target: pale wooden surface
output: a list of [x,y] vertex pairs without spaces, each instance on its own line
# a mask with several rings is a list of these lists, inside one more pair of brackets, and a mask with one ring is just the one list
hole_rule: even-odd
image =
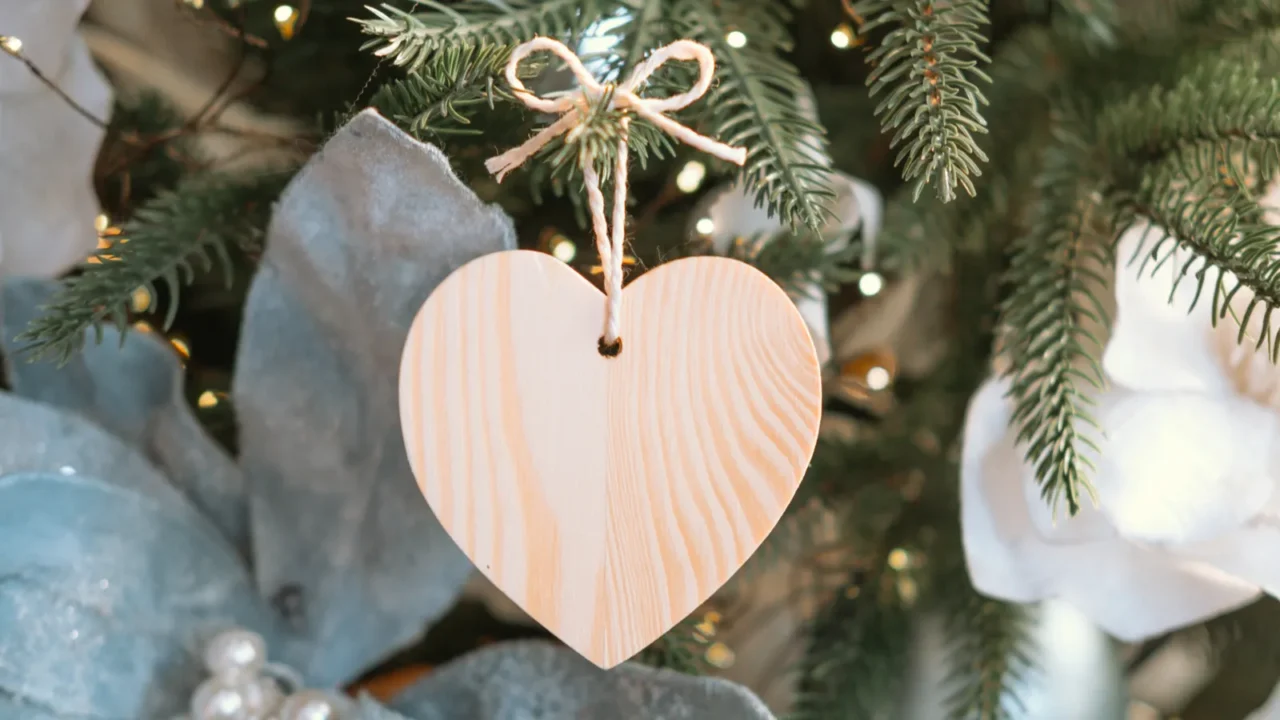
[[572,269],[542,252],[508,251],[476,259],[447,278],[424,304],[408,335],[400,375],[401,418],[410,463],[431,509],[479,569],[537,621],[595,664],[607,668],[625,661],[687,615],[730,577],[758,546],[787,506],[814,450],[821,411],[821,380],[814,345],[800,315],[781,288],[751,266],[726,258],[702,257],[678,260],[649,271],[624,290],[621,355],[606,359],[596,350],[606,310],[603,295]]

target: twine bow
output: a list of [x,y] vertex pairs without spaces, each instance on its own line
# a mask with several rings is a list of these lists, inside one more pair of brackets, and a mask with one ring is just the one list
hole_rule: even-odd
[[[574,52],[557,40],[540,36],[515,47],[505,69],[506,78],[516,95],[531,109],[545,113],[561,114],[560,118],[521,145],[486,161],[486,167],[500,182],[507,172],[518,167],[555,137],[573,131],[589,111],[590,103],[611,90],[592,76]],[[687,145],[739,166],[745,162],[747,150],[730,146],[699,134],[662,113],[683,109],[706,93],[714,77],[715,61],[709,48],[690,40],[679,40],[655,51],[637,67],[625,82],[612,89],[609,108],[633,112]],[[611,225],[606,223],[600,180],[589,153],[583,159],[583,172],[596,243],[604,274],[607,309],[601,350],[611,349],[615,355],[619,348],[627,185],[629,115],[624,113],[615,169],[614,200]],[[577,92],[554,98],[542,98],[527,89],[517,76],[518,65],[524,58],[537,51],[549,51],[563,59],[580,84]],[[641,98],[635,91],[655,71],[669,60],[695,60],[699,66],[699,78],[690,90],[668,98]]]

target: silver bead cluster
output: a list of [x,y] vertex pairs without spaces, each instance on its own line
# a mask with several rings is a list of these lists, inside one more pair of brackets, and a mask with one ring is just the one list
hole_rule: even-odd
[[346,698],[335,693],[300,687],[301,683],[296,674],[286,668],[268,663],[266,643],[261,636],[248,630],[235,629],[218,634],[209,644],[204,653],[205,665],[211,676],[198,687],[192,697],[188,717],[180,720],[354,720],[351,704]]

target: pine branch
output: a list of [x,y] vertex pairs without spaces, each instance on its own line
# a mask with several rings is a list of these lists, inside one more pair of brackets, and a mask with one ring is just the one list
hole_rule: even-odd
[[[402,79],[392,81],[381,87],[371,100],[370,104],[417,136],[477,135],[483,132],[471,127],[471,112],[477,110],[493,110],[497,102],[514,103],[523,109],[507,86],[504,76],[506,65],[511,55],[511,48],[489,45],[475,46],[459,45],[441,49],[431,61]],[[534,77],[545,67],[536,57],[520,64],[519,75],[524,81]]]
[[951,720],[1014,720],[1025,717],[1026,712],[1019,702],[1017,694],[1027,675],[1034,667],[1035,640],[1032,635],[1033,619],[1030,608],[1002,602],[981,596],[961,578],[949,588],[947,633],[950,643],[948,662],[951,668],[947,684],[954,689],[947,702]]
[[[858,247],[851,242],[841,249],[833,251],[832,247],[835,242],[849,238],[824,238],[811,233],[785,233],[765,241],[761,239],[735,244],[729,255],[755,266],[792,294],[813,292],[815,283],[822,291],[837,289],[840,285],[857,280],[858,272],[852,268],[858,257]],[[748,250],[758,245],[759,249],[755,251]]]
[[[1148,233],[1142,245],[1154,237],[1155,243],[1139,252],[1143,269],[1150,260],[1156,269],[1168,262],[1177,262],[1173,252],[1179,248],[1203,259],[1208,264],[1204,271],[1190,272],[1188,256],[1182,256],[1177,283],[1189,279],[1197,285],[1192,307],[1205,296],[1204,287],[1210,276],[1216,274],[1211,295],[1213,324],[1230,314],[1238,325],[1237,342],[1252,341],[1256,349],[1266,348],[1273,362],[1280,361],[1280,337],[1273,326],[1273,311],[1280,306],[1280,262],[1275,255],[1275,248],[1280,245],[1280,228],[1263,222],[1257,203],[1245,192],[1237,192],[1224,199],[1210,194],[1195,199],[1188,191],[1185,179],[1175,178],[1142,194],[1151,201],[1138,200],[1130,206],[1133,214],[1148,217],[1159,229]],[[1242,309],[1232,306],[1232,301],[1241,289],[1248,289],[1252,295]]]
[[[727,143],[748,148],[743,177],[758,201],[793,227],[821,228],[830,215],[829,202],[834,196],[828,181],[830,163],[823,128],[803,111],[799,99],[809,94],[808,86],[795,67],[777,55],[791,48],[786,26],[790,13],[783,2],[759,4],[717,0],[674,0],[672,10],[682,34],[712,47],[718,62],[716,86],[701,102],[701,115],[714,134]],[[730,33],[736,29],[747,37],[745,45],[729,42]]]
[[1048,29],[1032,26],[1006,39],[990,65],[992,84],[989,111],[993,133],[976,136],[977,143],[990,158],[988,178],[981,195],[945,204],[933,197],[917,199],[908,187],[891,196],[886,206],[885,223],[878,240],[882,267],[907,272],[949,269],[954,253],[1000,246],[1009,228],[1023,227],[1018,221],[1023,209],[1034,207],[1034,189],[1029,179],[1038,171],[1038,148],[1043,146],[1050,108],[1049,90],[1061,80],[1066,69]]
[[863,33],[885,25],[895,27],[867,59],[874,68],[868,78],[872,96],[884,96],[875,110],[886,132],[893,132],[891,147],[900,148],[894,163],[903,166],[903,179],[914,182],[914,195],[917,199],[926,185],[932,185],[939,199],[947,203],[955,198],[957,185],[971,195],[977,194],[972,179],[982,174],[979,165],[988,159],[973,137],[986,132],[986,123],[978,107],[987,102],[974,80],[990,83],[990,78],[977,66],[990,60],[978,46],[985,41],[979,29],[988,23],[985,0],[953,0],[943,3],[932,0],[864,0],[853,7],[866,20]]
[[1065,500],[1072,516],[1078,511],[1082,492],[1093,493],[1086,473],[1093,465],[1084,450],[1097,447],[1081,425],[1097,427],[1088,412],[1093,403],[1087,385],[1098,389],[1104,382],[1098,361],[1100,342],[1088,327],[1105,328],[1110,320],[1096,293],[1110,285],[1099,271],[1111,266],[1110,245],[1099,238],[1100,226],[1110,218],[1102,193],[1084,162],[1092,155],[1086,140],[1067,127],[1058,130],[1058,141],[1046,151],[1045,166],[1036,185],[1044,190],[1029,234],[1017,241],[1006,280],[1012,289],[1002,307],[1001,325],[1007,329],[1007,346],[1012,360],[1008,375],[1015,407],[1013,416],[1029,463],[1034,467],[1044,496],[1055,509],[1059,500]]
[[375,17],[366,19],[352,18],[366,34],[376,37],[364,45],[364,49],[376,48],[375,55],[392,58],[395,65],[417,71],[440,50],[457,47],[490,45],[513,46],[537,36],[566,37],[575,34],[600,15],[596,0],[506,0],[502,3],[474,0],[448,4],[432,0],[419,0],[417,4],[429,9],[424,13],[412,13],[387,5],[368,9]]
[[830,720],[834,718],[878,718],[897,703],[908,660],[909,615],[900,605],[883,600],[876,591],[876,582],[855,573],[847,586],[839,590],[831,604],[824,608],[809,632],[809,644],[797,684],[796,706],[787,720]]
[[18,339],[30,343],[25,349],[32,359],[51,358],[63,363],[84,346],[86,329],[94,328],[101,343],[103,323],[113,323],[124,333],[128,327],[128,304],[133,292],[141,287],[154,291],[155,282],[165,283],[171,298],[164,323],[167,328],[176,317],[178,288],[193,282],[198,271],[209,272],[217,267],[229,275],[232,265],[228,248],[252,251],[259,248],[274,200],[291,177],[291,172],[240,178],[212,175],[189,177],[172,191],[163,192],[142,206],[122,228],[121,240],[94,255],[97,262],[83,265],[80,274],[67,279],[40,316]]
[[1095,51],[1115,46],[1117,42],[1117,28],[1119,21],[1119,12],[1114,0],[1056,0],[1054,8],[1061,18],[1057,25],[1067,36],[1075,38],[1086,47]]
[[645,59],[649,52],[676,39],[668,19],[670,15],[669,0],[621,0],[630,18],[612,33],[619,41],[613,52],[609,73],[612,78],[622,78]]

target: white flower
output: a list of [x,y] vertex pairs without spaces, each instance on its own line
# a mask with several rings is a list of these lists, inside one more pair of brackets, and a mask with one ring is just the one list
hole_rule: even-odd
[[[722,254],[727,253],[735,241],[765,241],[783,232],[785,228],[777,216],[771,216],[763,205],[757,205],[754,195],[737,186],[729,186],[709,194],[702,204],[693,214],[695,236],[710,240],[715,251]],[[833,241],[832,250],[837,251],[844,246],[838,241],[841,235],[850,235],[861,228],[864,242],[872,242],[879,229],[883,204],[880,194],[873,186],[842,173],[832,172],[830,179],[836,196],[832,204],[833,215],[822,231],[823,237]],[[813,338],[821,365],[831,358],[830,333],[826,293],[819,282],[805,283],[793,299]]]
[[[1237,344],[1238,323],[1228,316],[1214,328],[1210,321],[1216,271],[1208,272],[1203,293],[1189,313],[1203,262],[1181,250],[1161,263],[1136,254],[1151,251],[1158,236],[1138,227],[1123,234],[1117,251],[1116,318],[1102,361],[1110,386],[1098,396],[1095,416],[1102,430],[1092,478],[1100,502],[1097,509],[1087,503],[1077,516],[1053,518],[1011,429],[1006,380],[988,381],[972,400],[967,418],[961,474],[964,546],[974,587],[989,595],[1020,603],[1058,597],[1072,603],[1108,632],[1129,642],[1195,623],[1247,604],[1263,592],[1280,596],[1280,414],[1280,369],[1252,342]],[[1238,319],[1252,295],[1242,287],[1230,303]],[[1265,308],[1258,308],[1248,322],[1255,329]]]
[[[90,181],[103,132],[32,77],[22,64],[0,55],[0,189],[0,276],[57,276],[83,260],[98,244],[93,222],[100,209]],[[97,117],[105,117],[111,105],[111,89],[94,64],[85,44],[74,29],[87,1],[75,0],[36,2],[29,0],[0,0],[1,31],[22,39],[22,53],[34,61],[64,91]]]

